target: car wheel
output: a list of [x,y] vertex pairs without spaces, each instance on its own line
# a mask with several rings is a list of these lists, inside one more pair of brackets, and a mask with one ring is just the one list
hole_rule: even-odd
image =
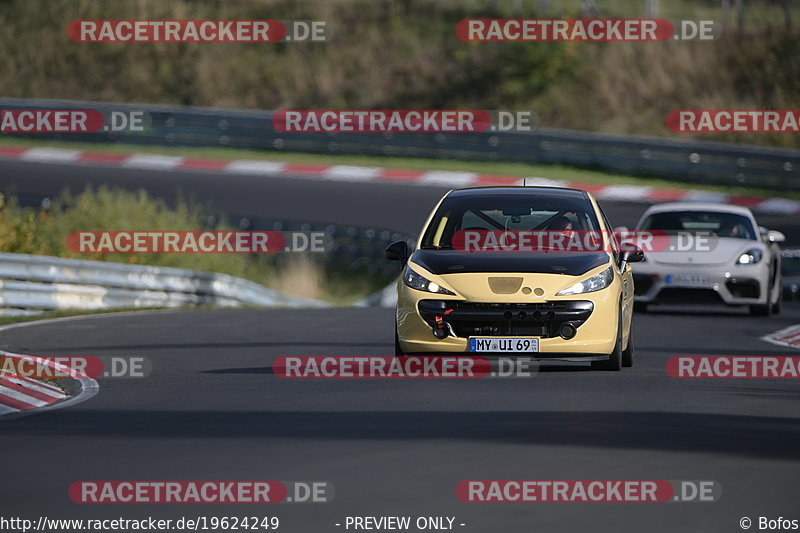
[[772,313],[776,315],[781,314],[783,301],[784,296],[782,287],[781,286],[778,292],[778,297],[776,301],[772,306]]
[[634,302],[634,312],[642,313],[646,313],[648,310],[648,303],[644,302]]
[[769,316],[773,313],[774,305],[771,301],[772,297],[772,293],[774,289],[774,284],[769,287],[767,295],[767,303],[762,305],[758,304],[750,305],[750,314],[754,316]]
[[622,317],[620,312],[618,324],[618,328],[615,346],[608,360],[602,361],[592,361],[591,364],[592,369],[612,371],[619,371],[622,367],[622,332],[621,334],[622,326]]
[[628,344],[626,348],[622,353],[622,367],[632,367],[633,365],[635,352],[634,341],[633,320],[631,321]]
[[395,331],[395,355],[396,357],[400,357],[405,356],[405,354],[402,350],[400,346],[398,334],[396,330]]

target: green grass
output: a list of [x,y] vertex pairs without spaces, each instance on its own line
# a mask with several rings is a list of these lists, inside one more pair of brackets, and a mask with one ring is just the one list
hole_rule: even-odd
[[692,188],[736,195],[773,197],[777,196],[800,199],[800,191],[777,191],[765,189],[681,183],[654,177],[621,175],[600,171],[561,166],[544,165],[510,162],[475,162],[444,159],[430,159],[418,158],[273,152],[227,148],[164,147],[115,144],[80,143],[13,138],[0,138],[0,145],[28,147],[51,147],[67,149],[116,153],[138,153],[222,159],[249,159],[296,163],[353,165],[420,170],[434,170],[463,171],[523,177],[542,177],[579,183],[618,185],[633,185],[680,189]]

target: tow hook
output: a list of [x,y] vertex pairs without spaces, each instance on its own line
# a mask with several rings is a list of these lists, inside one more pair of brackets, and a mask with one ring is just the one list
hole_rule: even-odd
[[450,325],[443,319],[454,310],[452,309],[448,309],[441,315],[435,315],[435,325],[432,330],[435,337],[440,340],[445,338],[452,333],[454,334]]

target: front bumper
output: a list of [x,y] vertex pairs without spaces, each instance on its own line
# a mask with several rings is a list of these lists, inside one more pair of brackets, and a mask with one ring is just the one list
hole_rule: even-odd
[[640,303],[732,305],[766,304],[769,292],[769,270],[766,264],[725,267],[695,267],[686,265],[676,266],[645,263],[636,265],[634,272],[635,301]]
[[[616,342],[619,312],[619,289],[616,285],[597,292],[547,300],[527,302],[473,302],[455,297],[444,297],[411,289],[400,283],[398,289],[397,324],[398,340],[404,353],[469,353],[468,342],[470,336],[539,337],[539,351],[535,353],[517,353],[505,355],[529,357],[539,359],[545,358],[595,360],[607,359]],[[450,324],[449,335],[441,340],[432,335],[436,317],[448,309],[453,309],[444,319]],[[558,336],[558,327],[565,322],[572,322],[577,328],[574,338],[567,339]]]
[[473,336],[534,336],[542,338],[551,338],[559,335],[559,329],[566,324],[570,324],[579,329],[593,313],[594,305],[590,300],[556,301],[537,303],[492,303],[423,299],[418,302],[418,312],[431,328],[437,326],[436,317],[441,317],[455,336],[466,338]]

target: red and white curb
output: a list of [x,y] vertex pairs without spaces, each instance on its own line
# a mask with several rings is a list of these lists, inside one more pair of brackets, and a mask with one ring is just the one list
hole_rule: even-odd
[[[68,398],[67,394],[60,388],[51,384],[12,374],[3,371],[0,375],[0,415],[19,412],[48,406]],[[7,354],[6,357],[16,357]]]
[[[9,372],[0,372],[0,416],[19,413],[25,411],[47,407],[61,401],[66,400],[69,396],[61,388],[49,383],[13,374]],[[2,356],[13,359],[23,359],[24,356],[2,352]]]
[[218,173],[275,177],[286,176],[336,181],[368,183],[395,183],[456,188],[493,185],[537,185],[567,187],[587,190],[601,200],[657,203],[679,201],[717,202],[748,207],[758,212],[768,214],[791,215],[800,213],[800,201],[781,198],[770,198],[732,195],[710,191],[688,189],[665,189],[632,185],[606,185],[594,183],[583,183],[537,177],[524,178],[513,176],[451,171],[429,171],[344,165],[329,165],[277,162],[261,160],[230,160],[144,154],[123,154],[81,151],[56,148],[0,147],[0,157],[40,163],[113,166],[123,168],[168,171],[200,171]]
[[[71,395],[65,392],[59,387],[55,385],[6,372],[0,372],[0,421],[11,418],[15,418],[45,411],[64,408],[87,400],[97,394],[99,387],[97,381],[49,359],[31,355],[17,354],[0,350],[0,356],[9,358],[28,359],[33,361],[38,365],[45,365],[63,374],[69,375],[69,379],[76,381],[78,390],[75,394]],[[0,327],[0,332],[20,327],[32,326],[49,322],[66,320],[79,317],[69,317],[62,319],[54,319],[28,322],[8,325]]]
[[777,345],[800,349],[800,323],[774,332],[761,338],[763,340]]

